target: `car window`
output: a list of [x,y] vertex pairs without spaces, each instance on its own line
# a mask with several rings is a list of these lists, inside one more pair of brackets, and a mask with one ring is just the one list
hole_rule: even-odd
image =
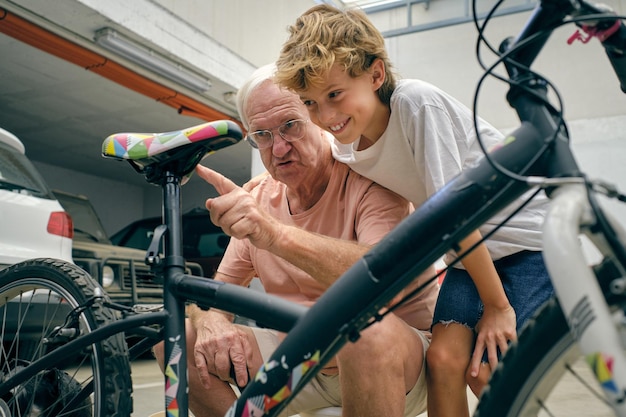
[[77,239],[89,240],[110,245],[111,243],[101,222],[89,199],[83,196],[75,195],[63,192],[55,189],[53,192],[63,207],[72,217],[75,235]]
[[13,148],[1,142],[0,143],[0,188],[44,198],[52,199],[49,189],[35,168],[25,155],[18,152]]
[[227,245],[229,241],[229,237],[227,235],[220,233],[214,233],[212,234],[205,234],[200,237],[199,241],[197,246],[200,253],[199,256],[204,257],[214,257],[223,255]]
[[[183,256],[186,258],[215,257],[222,257],[228,244],[230,237],[224,233],[221,229],[213,224],[207,214],[188,214],[183,215]],[[146,250],[149,246],[153,237],[155,228],[161,223],[160,219],[145,219],[132,224],[110,237],[113,243],[123,246]],[[162,252],[162,246],[158,249]]]
[[151,242],[157,224],[151,225],[143,224],[139,224],[133,231],[133,232],[126,235],[123,244],[125,246],[140,249],[147,249]]
[[202,214],[200,215],[191,215],[183,216],[183,255],[190,258],[203,257],[220,257],[223,255],[230,237],[223,233],[223,231],[212,223],[208,214]]

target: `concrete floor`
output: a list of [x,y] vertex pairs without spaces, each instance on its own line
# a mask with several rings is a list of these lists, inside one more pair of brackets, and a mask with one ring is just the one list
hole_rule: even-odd
[[[163,389],[163,377],[153,359],[143,359],[135,362],[132,367],[132,374],[134,390],[134,408],[133,417],[147,417],[164,410]],[[605,409],[600,409],[596,400],[591,401],[587,395],[587,389],[576,378],[568,378],[561,383],[554,392],[551,398],[551,412],[556,416],[565,416],[569,417],[580,416],[609,417],[615,414]],[[591,378],[591,373],[582,361],[574,366],[583,376],[586,382],[596,383]],[[469,392],[471,411],[476,407],[477,399]],[[318,413],[314,417],[338,416],[337,412],[330,412],[326,414]],[[417,417],[427,417],[426,412]],[[541,417],[550,415],[539,413]]]

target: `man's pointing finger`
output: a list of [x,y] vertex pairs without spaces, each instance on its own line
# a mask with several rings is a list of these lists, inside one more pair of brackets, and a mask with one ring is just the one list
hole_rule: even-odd
[[236,184],[221,174],[209,168],[205,167],[201,165],[196,166],[196,171],[200,177],[210,184],[213,185],[220,195],[226,194],[239,187]]

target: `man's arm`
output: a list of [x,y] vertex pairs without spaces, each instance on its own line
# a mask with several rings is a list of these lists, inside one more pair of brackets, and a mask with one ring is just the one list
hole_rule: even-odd
[[268,249],[270,251],[306,272],[326,287],[330,286],[335,280],[363,256],[371,247],[354,242],[333,238],[309,232],[293,226],[279,225],[279,236]]
[[305,271],[323,285],[329,286],[344,272],[369,250],[371,246],[315,234],[293,226],[284,225],[260,208],[253,196],[219,173],[199,165],[197,169],[198,175],[214,186],[222,196],[207,200],[207,204],[213,223],[219,226],[229,235],[238,239],[248,239],[257,248],[267,250]]

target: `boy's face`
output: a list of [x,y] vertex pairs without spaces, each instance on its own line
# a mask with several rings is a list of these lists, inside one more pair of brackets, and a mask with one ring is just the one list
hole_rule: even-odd
[[317,85],[299,93],[301,99],[309,111],[310,118],[314,123],[333,134],[338,141],[344,144],[350,144],[361,137],[371,144],[379,138],[385,130],[389,115],[388,109],[379,99],[377,92],[384,80],[384,67],[381,60],[376,60],[366,72],[356,77],[352,77],[339,65],[335,64],[328,73],[323,82]]

